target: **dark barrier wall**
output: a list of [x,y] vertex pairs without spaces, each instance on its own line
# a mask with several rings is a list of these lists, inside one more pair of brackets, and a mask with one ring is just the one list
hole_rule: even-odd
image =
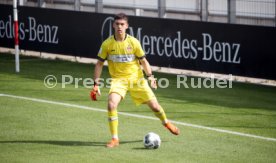
[[[276,80],[276,36],[276,27],[262,27],[198,22],[166,19],[135,17],[130,16],[130,28],[127,32],[139,39],[144,49],[151,64],[158,66],[220,73],[270,79]],[[20,48],[23,49],[79,56],[91,58],[96,58],[101,42],[113,33],[112,28],[112,15],[82,12],[24,7],[19,7]],[[0,5],[0,46],[5,47],[13,47],[12,10],[12,6]]]

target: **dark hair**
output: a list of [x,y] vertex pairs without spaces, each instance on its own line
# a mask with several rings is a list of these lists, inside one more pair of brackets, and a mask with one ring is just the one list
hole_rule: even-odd
[[118,13],[120,14],[116,14],[114,17],[114,21],[117,20],[122,19],[127,21],[128,23],[128,16],[124,13]]

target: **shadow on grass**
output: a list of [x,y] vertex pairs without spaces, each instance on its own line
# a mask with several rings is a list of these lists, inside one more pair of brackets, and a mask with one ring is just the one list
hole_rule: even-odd
[[[67,146],[103,146],[105,147],[107,142],[94,142],[76,141],[69,141],[51,140],[13,140],[11,141],[0,141],[0,144],[48,144],[52,145]],[[142,142],[142,140],[134,140],[132,141],[121,141],[120,144],[124,144],[133,143]]]
[[152,149],[148,149],[144,147],[136,147],[131,149],[136,150],[154,150]]

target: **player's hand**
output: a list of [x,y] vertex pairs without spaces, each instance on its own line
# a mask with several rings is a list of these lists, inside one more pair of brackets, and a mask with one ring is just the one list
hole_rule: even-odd
[[95,84],[93,88],[90,92],[90,94],[91,100],[96,101],[97,99],[97,95],[100,96],[101,96],[101,94],[99,86],[96,84]]
[[156,78],[155,79],[153,75],[152,75],[148,77],[148,80],[150,83],[151,88],[156,89],[157,89],[157,85]]

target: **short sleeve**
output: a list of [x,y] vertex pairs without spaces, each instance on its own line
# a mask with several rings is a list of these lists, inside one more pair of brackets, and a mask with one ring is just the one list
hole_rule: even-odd
[[103,61],[107,59],[107,50],[108,52],[107,47],[105,42],[103,43],[102,44],[99,50],[98,55],[99,59]]
[[135,53],[136,57],[140,59],[144,58],[145,56],[144,50],[143,50],[139,41],[137,40],[135,40],[135,48],[136,46],[135,50],[136,48]]

